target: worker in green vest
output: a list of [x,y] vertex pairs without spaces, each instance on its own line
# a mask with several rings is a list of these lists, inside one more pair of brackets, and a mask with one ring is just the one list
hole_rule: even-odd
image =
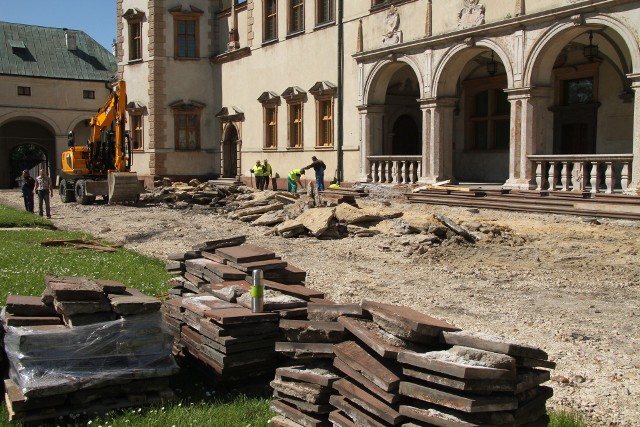
[[267,159],[264,159],[263,166],[263,190],[268,190],[269,186],[269,182],[271,181],[273,175],[272,170],[271,164],[269,164]]
[[297,193],[297,187],[300,183],[300,179],[301,175],[305,173],[304,169],[294,169],[289,172],[287,180],[288,182],[288,190],[286,191],[293,193]]
[[249,171],[255,175],[256,183],[256,188],[260,190],[264,189],[263,188],[264,169],[262,164],[261,164],[260,160],[257,160],[255,166]]

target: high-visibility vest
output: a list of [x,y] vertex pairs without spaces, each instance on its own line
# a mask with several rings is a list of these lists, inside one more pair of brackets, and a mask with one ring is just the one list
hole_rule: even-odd
[[254,165],[253,170],[254,175],[257,176],[264,176],[264,167],[261,165]]
[[272,170],[271,165],[267,163],[268,164],[263,164],[263,176],[271,176],[272,172]]
[[302,170],[300,169],[294,169],[289,172],[288,177],[291,181],[296,182],[299,177],[301,176],[302,172]]

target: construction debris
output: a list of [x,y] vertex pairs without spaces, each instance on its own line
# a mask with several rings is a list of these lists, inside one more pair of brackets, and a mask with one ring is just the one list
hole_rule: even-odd
[[31,423],[76,413],[103,413],[113,409],[150,404],[175,399],[174,393],[169,386],[169,378],[179,370],[170,355],[172,342],[171,336],[164,328],[159,312],[160,302],[120,283],[79,277],[46,276],[43,297],[9,296],[1,318],[4,331],[3,345],[9,364],[9,378],[5,380],[5,398],[10,420]]

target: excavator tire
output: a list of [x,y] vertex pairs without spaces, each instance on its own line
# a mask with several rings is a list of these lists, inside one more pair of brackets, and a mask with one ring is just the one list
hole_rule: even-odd
[[68,182],[64,180],[61,180],[59,184],[59,195],[62,202],[63,203],[67,203],[74,202],[75,200],[75,192],[73,188],[68,188]]
[[95,196],[90,196],[86,194],[85,180],[78,180],[75,184],[75,196],[76,202],[82,205],[87,205],[92,204],[95,200]]
[[108,199],[108,204],[115,204],[126,203],[135,204],[139,201],[140,195],[140,191],[137,174],[134,172],[113,172],[108,174],[108,188],[109,192]]

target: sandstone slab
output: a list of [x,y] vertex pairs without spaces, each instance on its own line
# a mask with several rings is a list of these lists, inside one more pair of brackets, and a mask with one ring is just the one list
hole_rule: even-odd
[[459,345],[493,352],[506,354],[511,356],[532,359],[548,360],[548,354],[539,348],[524,344],[516,343],[501,337],[467,331],[447,332],[442,333],[442,341],[447,344],[452,345]]
[[396,360],[398,353],[403,351],[417,349],[417,347],[411,343],[401,339],[385,331],[373,322],[353,318],[341,317],[337,320],[342,325],[371,349],[382,357]]
[[8,295],[6,302],[6,312],[13,315],[22,316],[56,316],[56,311],[54,307],[43,303],[40,297],[34,296],[30,296]]
[[353,341],[349,341],[334,345],[334,352],[337,358],[372,382],[383,390],[388,392],[397,390],[400,380],[398,376],[374,357]]
[[276,255],[273,251],[251,244],[244,244],[239,246],[235,246],[216,249],[215,253],[231,262],[240,263],[252,262],[270,259],[274,259]]

